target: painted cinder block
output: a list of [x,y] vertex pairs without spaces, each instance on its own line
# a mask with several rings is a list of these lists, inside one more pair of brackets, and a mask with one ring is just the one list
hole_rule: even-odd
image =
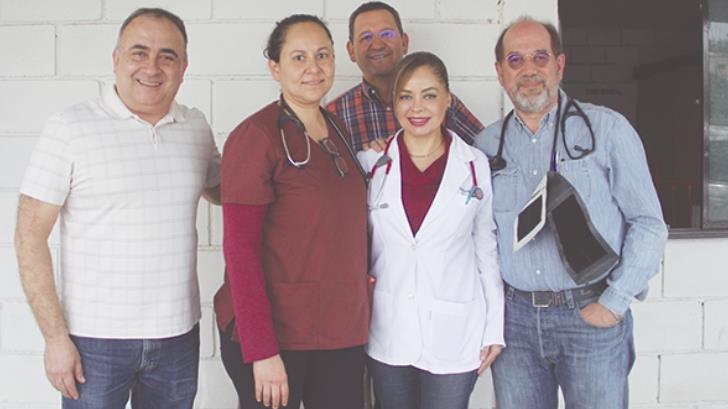
[[657,403],[658,391],[659,357],[656,355],[638,355],[636,359],[635,364],[630,373],[629,378],[630,403]]
[[[386,2],[397,10],[402,20],[421,19],[431,19],[435,17],[435,0],[392,0]],[[325,13],[328,18],[343,19],[348,19],[350,15],[363,1],[358,0],[339,0],[335,1],[325,1]]]
[[60,393],[55,390],[46,379],[43,360],[43,356],[39,354],[30,355],[26,354],[22,355],[16,354],[0,353],[0,374],[0,403],[9,408],[25,408],[30,407],[34,408],[38,405],[49,404],[55,404],[56,408],[60,407]]
[[261,80],[231,81],[216,81],[213,85],[213,128],[216,133],[228,133],[247,117],[261,109],[266,105],[276,100],[280,94],[278,84],[275,80],[266,78]]
[[728,239],[723,238],[712,239],[668,240],[665,256],[664,281],[664,297],[707,297],[728,296],[728,256],[725,250],[728,246]]
[[205,247],[209,245],[209,204],[204,197],[200,199],[198,204],[196,216],[196,227],[198,238],[198,247]]
[[211,15],[211,6],[212,0],[157,0],[153,1],[137,0],[127,0],[123,1],[110,1],[102,2],[105,6],[104,14],[106,18],[114,20],[123,20],[137,8],[146,7],[160,7],[168,10],[176,14],[185,21],[190,20],[209,19]]
[[[335,87],[340,78],[351,76],[360,79],[361,77],[361,72],[355,63],[351,61],[346,47],[348,40],[348,23],[344,22],[330,22],[328,26],[334,41],[334,49],[336,68],[335,77],[336,75]],[[407,31],[407,25],[403,28]]]
[[450,82],[451,91],[458,96],[472,113],[486,126],[500,119],[500,101],[498,97],[501,91],[500,85],[496,80],[473,81],[459,81],[455,80]]
[[45,345],[44,340],[37,325],[29,305],[24,302],[3,302],[0,311],[0,348],[4,353],[11,352],[26,352],[42,353]]
[[211,305],[202,305],[202,317],[199,323],[200,327],[200,359],[208,359],[213,357],[216,349],[215,336],[215,332],[217,328],[214,324],[214,319],[213,310]]
[[231,381],[228,376],[220,359],[201,360],[199,368],[199,374],[198,391],[195,402],[194,408],[208,408],[233,409],[237,408],[237,395]]
[[1,21],[49,21],[92,20],[101,18],[101,6],[102,2],[98,0],[66,0],[62,1],[52,0],[3,0],[0,5],[2,6],[0,10]]
[[438,0],[439,17],[443,19],[476,20],[488,20],[495,23],[499,17],[498,9],[493,7],[493,3],[480,0]]
[[[5,244],[0,247],[0,299],[20,300],[24,299],[24,295],[21,283],[14,249],[11,244]],[[2,335],[2,331],[0,328],[0,338]]]
[[503,26],[505,26],[519,17],[525,15],[531,16],[536,19],[546,21],[554,24],[558,27],[558,8],[554,2],[546,1],[518,0],[509,0],[503,2]]
[[223,24],[188,24],[187,28],[189,37],[188,49],[191,57],[187,75],[267,75],[268,71],[263,53],[269,32],[273,29],[273,24],[253,23],[237,24],[225,23]]
[[495,397],[493,387],[492,375],[489,368],[488,370],[479,376],[474,389],[470,397],[469,404],[469,409],[495,409]]
[[15,192],[0,192],[0,243],[10,245],[14,242],[14,236],[16,221],[16,213],[19,194]]
[[278,21],[291,14],[311,14],[319,16],[323,16],[323,2],[320,0],[279,0],[267,2],[263,8],[258,0],[216,0],[214,4],[213,17],[217,20],[240,19],[248,20],[253,19],[268,19]]
[[725,371],[728,366],[728,353],[695,353],[671,355],[663,355],[661,359],[660,390],[660,401],[665,403],[710,401],[728,401],[728,389],[726,385]]
[[705,311],[705,348],[709,350],[728,350],[728,314],[725,313],[728,311],[728,300],[724,299],[720,300],[713,300],[705,301],[704,305]]
[[51,114],[61,111],[76,103],[99,96],[99,86],[96,81],[84,80],[77,81],[6,81],[0,82],[0,109],[0,133],[39,133],[43,128],[46,121]]
[[439,56],[448,68],[449,76],[494,76],[493,69],[495,58],[492,47],[483,47],[483,44],[495,44],[501,28],[494,24],[442,24],[409,24],[410,42],[410,51],[429,51]]
[[4,170],[0,174],[0,188],[7,189],[19,189],[32,152],[37,142],[37,138],[33,137],[11,137],[13,136],[4,137],[0,136],[0,145],[3,149],[0,149],[0,162]]
[[5,56],[0,66],[0,76],[18,76],[22,77],[41,76],[52,76],[55,72],[55,27],[48,25],[29,25],[27,26],[0,26],[0,55]]
[[116,46],[119,24],[84,24],[63,26],[59,27],[58,46],[58,53],[59,71],[60,75],[81,76],[106,76],[113,75],[113,65],[112,54]]
[[198,277],[200,285],[200,298],[202,303],[212,303],[214,295],[223,282],[224,272],[224,259],[221,249],[211,249],[198,251],[197,265]]
[[203,112],[208,121],[211,122],[211,81],[207,80],[185,79],[180,88],[176,97],[176,101],[187,106],[196,108]]
[[223,238],[223,229],[222,210],[220,206],[215,206],[211,208],[211,222],[210,226],[211,230],[211,245],[216,246],[222,246]]
[[633,303],[632,307],[634,318],[634,334],[636,349],[641,352],[650,351],[668,352],[675,351],[695,350],[701,348],[702,338],[702,306],[699,300],[690,300],[688,301],[654,301],[639,303]]

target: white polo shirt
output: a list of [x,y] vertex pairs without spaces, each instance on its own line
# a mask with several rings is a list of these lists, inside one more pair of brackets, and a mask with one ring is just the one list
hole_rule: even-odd
[[61,206],[60,228],[61,238],[61,298],[70,334],[101,338],[162,338],[186,333],[199,321],[201,315],[196,267],[197,245],[196,218],[198,203],[204,188],[219,185],[220,157],[207,121],[200,111],[173,103],[169,113],[153,126],[129,111],[119,98],[112,85],[104,89],[101,98],[82,103],[50,118],[35,148],[20,193],[45,202]]

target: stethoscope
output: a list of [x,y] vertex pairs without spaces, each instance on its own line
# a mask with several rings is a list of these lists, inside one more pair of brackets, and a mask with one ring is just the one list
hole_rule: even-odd
[[[388,203],[381,203],[382,194],[392,167],[393,161],[388,154],[392,143],[403,130],[401,128],[386,144],[383,153],[372,167],[367,177],[371,181],[375,175],[378,168],[385,165],[385,172],[383,181],[381,183],[374,201],[375,205],[370,206],[370,210],[385,209],[389,207]],[[466,195],[466,206],[473,197],[478,200],[482,200],[484,196],[483,190],[479,187],[474,163],[471,159],[469,166],[472,183],[472,187],[468,189],[460,188],[460,192]]]
[[[561,115],[561,95],[559,92],[555,122],[553,140],[551,154],[551,171],[556,172],[556,151],[559,129],[561,130],[562,142],[568,157],[572,160],[582,159],[593,153],[596,147],[595,141],[595,137],[590,120],[576,101],[568,97],[564,110],[564,116]],[[578,116],[585,122],[590,134],[591,144],[591,148],[584,148],[579,145],[575,145],[574,148],[579,154],[573,154],[566,142],[566,136],[565,127],[566,119],[572,116]],[[489,159],[489,164],[492,172],[500,171],[506,167],[507,163],[502,155],[508,123],[514,114],[512,109],[504,119],[501,129],[499,145],[496,155]],[[575,111],[569,111],[573,107]]]
[[[303,169],[309,162],[311,158],[311,139],[303,123],[286,102],[281,93],[279,100],[280,112],[278,117],[277,124],[285,154],[289,163],[297,169]],[[284,124],[285,120],[292,120],[303,133],[305,138],[307,151],[306,158],[301,161],[295,161],[290,152],[284,130]],[[344,136],[342,131],[333,118],[330,113],[321,107],[318,108],[326,120],[334,129],[338,137],[347,149],[352,161],[367,182],[367,176],[350,145]]]

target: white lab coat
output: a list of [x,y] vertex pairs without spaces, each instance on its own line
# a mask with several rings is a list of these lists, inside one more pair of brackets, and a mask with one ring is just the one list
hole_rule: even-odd
[[[417,234],[414,238],[401,200],[400,154],[396,140],[391,142],[387,153],[393,162],[388,175],[385,164],[378,167],[368,187],[369,227],[371,238],[371,274],[376,277],[367,353],[374,359],[392,365],[409,365],[438,374],[461,373],[479,368],[481,347],[494,344],[505,345],[503,334],[504,306],[503,286],[497,262],[497,247],[492,210],[492,194],[488,161],[483,153],[464,142],[451,130],[452,140],[442,182]],[[383,153],[370,150],[357,155],[365,170],[369,172]],[[484,194],[483,200],[473,198],[466,204],[467,193],[473,186],[473,177],[470,166],[472,160],[477,181]],[[402,137],[400,131],[394,138]]]

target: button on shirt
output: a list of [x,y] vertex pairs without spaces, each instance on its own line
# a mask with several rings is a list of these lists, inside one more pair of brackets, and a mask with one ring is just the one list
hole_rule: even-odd
[[[662,218],[662,212],[650,175],[643,147],[635,130],[622,115],[608,108],[585,103],[579,103],[591,122],[597,145],[593,153],[581,159],[573,160],[568,157],[560,131],[557,143],[557,169],[577,190],[584,202],[594,225],[607,242],[621,257],[619,264],[608,275],[609,285],[598,302],[617,313],[624,314],[634,297],[641,299],[645,296],[649,278],[657,273],[667,237],[667,230]],[[528,291],[545,290],[558,291],[577,287],[562,263],[554,238],[547,224],[535,239],[513,254],[513,221],[549,169],[556,112],[556,106],[542,120],[538,130],[534,134],[514,114],[507,126],[503,156],[508,166],[492,174],[494,216],[497,224],[500,263],[503,280],[519,289]],[[566,121],[566,141],[573,155],[578,152],[575,146],[589,149],[592,145],[588,128],[578,115],[569,115]],[[498,121],[485,129],[475,140],[475,145],[491,158],[498,150],[502,121]],[[562,92],[562,107],[568,99]]]

